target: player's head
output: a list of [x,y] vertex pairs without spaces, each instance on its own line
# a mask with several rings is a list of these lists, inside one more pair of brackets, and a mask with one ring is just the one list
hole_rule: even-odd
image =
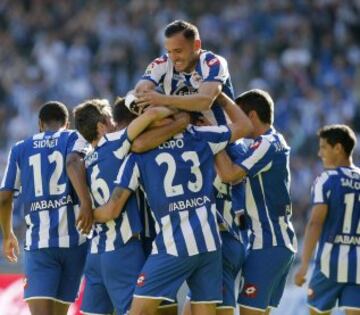
[[41,132],[50,129],[57,130],[61,128],[68,128],[68,123],[69,113],[67,107],[63,103],[56,101],[49,101],[41,106],[38,117],[39,119],[39,128]]
[[346,125],[335,124],[325,126],[320,129],[317,134],[319,138],[319,150],[318,154],[326,168],[336,167],[342,165],[343,162],[351,159],[352,153],[357,141],[354,131],[350,127]]
[[76,107],[73,112],[75,121],[75,127],[89,143],[99,140],[105,133],[114,131],[114,124],[112,116],[112,112],[111,107],[108,101],[104,99],[92,99],[84,102]]
[[118,130],[119,129],[126,127],[131,121],[137,117],[135,114],[131,113],[127,107],[125,105],[125,98],[119,97],[117,97],[114,104],[113,109],[113,117],[114,121],[117,126]]
[[255,113],[257,118],[262,124],[267,124],[272,125],[274,117],[274,103],[269,93],[263,90],[259,89],[253,89],[240,94],[235,100],[236,104],[238,104],[248,117],[252,120],[252,117]]
[[175,20],[166,26],[164,33],[165,37],[165,49],[167,50],[169,57],[174,64],[175,70],[181,72],[191,72],[195,66],[196,63],[199,57],[199,53],[201,48],[201,43],[199,34],[198,30],[196,26],[188,22],[181,20]]

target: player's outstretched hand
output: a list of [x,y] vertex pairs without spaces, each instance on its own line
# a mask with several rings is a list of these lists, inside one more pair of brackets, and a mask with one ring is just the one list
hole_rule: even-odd
[[3,253],[5,257],[8,261],[12,263],[16,263],[18,259],[19,252],[19,248],[18,241],[14,233],[12,231],[9,237],[10,238],[3,239]]
[[164,95],[152,90],[148,91],[146,91],[142,93],[138,93],[137,96],[137,100],[136,104],[139,106],[145,106],[152,105],[156,106],[165,105],[163,101]]
[[307,268],[304,266],[300,266],[300,267],[295,274],[294,279],[295,284],[300,287],[306,282],[306,278]]
[[78,228],[79,232],[86,235],[89,234],[92,228],[93,222],[94,221],[93,217],[93,213],[92,206],[82,205],[80,207],[80,211],[79,216],[76,222],[77,230]]

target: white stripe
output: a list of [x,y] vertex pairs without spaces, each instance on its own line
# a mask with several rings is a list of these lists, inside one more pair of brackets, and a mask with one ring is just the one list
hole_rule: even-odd
[[26,232],[25,245],[25,249],[28,250],[29,250],[31,245],[32,245],[32,241],[31,237],[32,231],[34,225],[31,221],[30,218],[30,214],[29,214],[25,216],[25,220],[27,227],[28,225]]
[[356,261],[357,265],[356,270],[356,283],[359,284],[360,284],[360,248],[358,245],[356,248]]
[[49,245],[49,237],[50,221],[49,212],[47,211],[39,211],[39,240],[38,247],[41,248],[47,248]]
[[67,207],[68,206],[65,206],[58,209],[59,221],[58,229],[59,241],[59,247],[69,247],[70,243],[68,227]]
[[259,146],[259,147],[254,150],[251,156],[244,160],[241,164],[248,169],[250,169],[260,160],[261,160],[268,151],[271,145],[269,141],[263,138]]
[[105,234],[106,235],[105,244],[105,252],[114,250],[115,248],[114,243],[116,236],[115,225],[115,221],[113,220],[111,220],[105,223],[108,229]]
[[187,211],[181,211],[180,213],[179,211],[180,221],[180,227],[185,240],[186,247],[189,255],[190,256],[198,254],[199,252],[194,235],[194,233],[190,224],[189,219],[189,212]]
[[[160,227],[157,220],[156,219],[152,211],[150,209],[150,213],[153,219],[153,220],[155,227],[156,236],[160,233]],[[151,254],[157,254],[158,252],[158,250],[156,242],[156,237],[155,237],[154,241],[152,243],[152,249]]]
[[316,182],[314,188],[314,198],[313,202],[316,203],[322,203],[324,202],[323,193],[323,186],[326,181],[329,177],[327,173],[323,173]]
[[125,133],[126,129],[122,129],[122,130],[110,133],[108,133],[106,134],[106,138],[110,141],[114,141],[119,140],[124,133]]
[[129,141],[126,139],[119,148],[115,151],[113,153],[115,157],[121,160],[123,160],[130,150],[131,145]]
[[349,259],[348,255],[349,255],[350,246],[346,245],[340,245],[339,249],[338,264],[337,277],[337,281],[342,283],[344,282],[348,282],[348,271]]
[[263,201],[265,207],[266,217],[267,217],[271,232],[272,236],[272,244],[273,246],[277,246],[276,234],[275,233],[273,224],[269,214],[269,211],[266,202],[265,198],[265,194],[263,182],[261,172],[258,176],[261,189],[262,193]]
[[285,220],[284,216],[280,216],[279,219],[279,224],[282,236],[286,247],[292,251],[292,252],[296,253],[297,249],[295,248],[293,243],[291,241],[287,231],[288,225]]
[[329,243],[326,242],[324,245],[320,260],[320,269],[323,274],[327,277],[331,276],[330,275],[330,261],[333,244]]
[[216,246],[214,238],[212,234],[210,226],[208,220],[207,208],[205,206],[198,208],[195,210],[198,217],[204,238],[207,249],[207,251],[212,251],[216,250]]
[[178,256],[178,254],[175,241],[173,234],[172,226],[170,218],[170,216],[168,215],[161,218],[162,229],[163,235],[163,240],[166,250],[167,253],[171,255]]
[[96,254],[94,253],[98,253],[98,249],[100,238],[100,236],[99,235],[102,230],[102,228],[100,224],[97,224],[96,226],[96,230],[97,234],[96,236],[92,238],[91,243],[91,248],[90,252]]
[[262,249],[263,245],[263,239],[261,223],[259,219],[258,212],[252,191],[251,186],[249,179],[246,180],[245,190],[246,196],[245,200],[246,204],[246,208],[248,212],[251,222],[254,238],[254,240],[252,245],[252,249]]
[[127,212],[124,212],[122,220],[120,227],[120,233],[124,244],[131,238],[133,234],[130,223],[129,218]]
[[51,300],[64,304],[71,304],[75,301],[66,301],[54,298],[55,297],[43,296],[33,296],[31,297],[22,299],[25,301],[35,300],[39,299],[44,300],[42,299],[47,299]]

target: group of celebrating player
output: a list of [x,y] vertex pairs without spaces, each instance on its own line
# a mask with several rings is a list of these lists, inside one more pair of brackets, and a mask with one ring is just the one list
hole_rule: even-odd
[[[86,283],[81,310],[85,314],[112,314],[151,315],[156,313],[177,314],[176,294],[185,281],[189,288],[184,314],[232,315],[238,303],[241,315],[269,314],[272,307],[277,307],[283,293],[287,276],[297,249],[295,233],[291,221],[292,208],[290,194],[290,149],[283,136],[273,128],[274,105],[269,93],[258,89],[247,91],[234,98],[228,67],[225,59],[201,48],[201,43],[197,27],[185,21],[174,21],[165,28],[165,46],[167,53],[151,62],[142,78],[125,98],[117,98],[113,107],[104,99],[89,99],[74,109],[75,130],[68,130],[68,110],[64,104],[54,101],[45,103],[39,113],[39,133],[12,146],[0,190],[0,222],[3,234],[3,251],[8,260],[16,263],[18,248],[17,240],[12,229],[12,200],[18,195],[24,205],[26,226],[24,269],[24,296],[33,315],[64,315],[76,297],[80,280],[84,271]],[[360,172],[352,163],[351,155],[357,140],[353,131],[345,125],[333,125],[321,128],[319,154],[326,170],[315,180],[313,191],[314,206],[306,232],[301,266],[295,277],[295,283],[302,286],[317,241],[319,245],[314,272],[310,282],[308,300],[311,314],[329,314],[336,303],[345,308],[348,315],[360,314]],[[241,272],[239,289],[234,285]]]

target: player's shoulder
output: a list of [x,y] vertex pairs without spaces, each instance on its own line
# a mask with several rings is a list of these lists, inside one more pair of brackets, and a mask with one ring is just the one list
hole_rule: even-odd
[[227,62],[225,58],[211,51],[207,50],[202,50],[200,54],[200,62],[210,67],[217,65],[222,65],[227,67]]
[[334,179],[339,176],[339,170],[337,169],[324,169],[319,175],[315,177],[313,184],[314,186],[319,185],[323,185],[327,182]]

